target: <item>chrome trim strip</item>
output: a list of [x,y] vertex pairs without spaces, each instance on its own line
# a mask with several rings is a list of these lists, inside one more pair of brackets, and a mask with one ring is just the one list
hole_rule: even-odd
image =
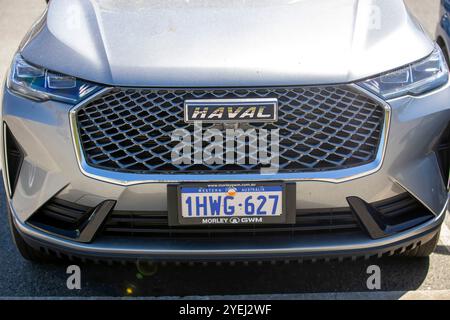
[[341,252],[376,249],[391,245],[411,238],[417,236],[438,226],[442,223],[449,203],[448,198],[445,205],[437,217],[425,223],[410,230],[405,231],[390,237],[374,240],[367,238],[367,240],[353,241],[337,245],[330,242],[326,244],[312,245],[306,243],[302,246],[268,248],[234,249],[222,249],[218,248],[212,249],[174,249],[169,246],[164,247],[161,242],[157,243],[150,241],[145,242],[146,247],[154,247],[150,249],[129,245],[121,246],[117,243],[110,243],[100,244],[96,243],[88,244],[83,244],[58,238],[41,232],[19,221],[11,205],[14,222],[20,232],[33,238],[42,241],[71,250],[94,254],[113,254],[178,256],[187,256],[202,255],[211,257],[225,255],[234,255],[271,254],[291,254],[331,252]]
[[280,173],[272,174],[217,174],[211,175],[179,174],[139,174],[118,172],[95,168],[88,165],[85,159],[79,137],[76,118],[77,110],[84,106],[98,97],[114,89],[112,87],[103,89],[71,109],[69,115],[74,147],[80,170],[86,176],[101,181],[123,186],[151,183],[201,182],[214,182],[219,181],[223,182],[276,180],[287,181],[317,181],[335,183],[339,183],[360,178],[366,176],[370,175],[380,170],[384,159],[388,138],[391,120],[391,106],[385,101],[378,96],[355,84],[349,84],[350,87],[363,93],[379,103],[384,107],[385,111],[384,127],[382,133],[376,159],[372,162],[368,164],[352,168],[319,172]]

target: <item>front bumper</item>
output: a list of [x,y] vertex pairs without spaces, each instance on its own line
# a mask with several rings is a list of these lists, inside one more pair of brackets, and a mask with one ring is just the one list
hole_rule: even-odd
[[[305,235],[256,239],[234,237],[226,241],[212,238],[206,240],[152,239],[101,237],[90,243],[81,243],[56,236],[30,226],[27,222],[31,216],[49,200],[55,197],[85,206],[94,207],[107,200],[116,200],[115,209],[125,211],[168,211],[167,186],[172,178],[166,177],[156,180],[137,180],[132,183],[111,181],[87,174],[80,168],[71,130],[70,115],[73,106],[55,102],[36,103],[17,96],[5,90],[3,99],[2,120],[8,127],[25,152],[25,156],[13,197],[9,201],[15,224],[26,240],[35,246],[50,248],[56,252],[96,258],[140,258],[172,260],[278,258],[368,256],[405,250],[430,240],[437,231],[444,218],[448,201],[448,194],[435,148],[449,124],[450,116],[450,86],[448,85],[423,97],[407,97],[390,101],[390,125],[382,161],[373,169],[354,176],[343,176],[338,179],[320,179],[294,178],[286,174],[268,179],[294,182],[297,186],[296,209],[318,209],[347,207],[347,197],[354,196],[371,203],[394,197],[407,192],[421,202],[435,217],[419,226],[379,239],[373,239],[364,234],[348,234],[311,236]],[[192,181],[224,182],[234,180],[215,176],[195,176]],[[252,180],[267,181],[267,176],[252,176]]]
[[135,261],[170,262],[247,261],[290,260],[300,261],[335,260],[353,259],[389,256],[405,252],[429,241],[438,233],[446,215],[447,206],[436,218],[422,225],[412,229],[384,239],[373,240],[362,234],[323,235],[319,237],[301,236],[285,238],[269,237],[252,241],[247,238],[234,237],[226,241],[215,239],[199,240],[195,241],[163,240],[134,239],[131,241],[127,239],[102,238],[91,244],[81,244],[44,234],[14,219],[14,224],[29,245],[48,254],[71,259],[76,258],[91,261]]

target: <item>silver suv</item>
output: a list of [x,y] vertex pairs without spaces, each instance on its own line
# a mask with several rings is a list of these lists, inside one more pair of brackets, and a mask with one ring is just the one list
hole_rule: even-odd
[[427,256],[434,250],[448,205],[450,116],[449,72],[441,51],[408,12],[402,0],[359,1],[355,0],[190,0],[151,1],[51,0],[47,10],[27,34],[12,62],[2,98],[2,165],[12,233],[20,253],[27,259],[41,261],[53,256],[100,260],[199,261],[299,260],[338,259],[391,255],[398,252],[413,256]]

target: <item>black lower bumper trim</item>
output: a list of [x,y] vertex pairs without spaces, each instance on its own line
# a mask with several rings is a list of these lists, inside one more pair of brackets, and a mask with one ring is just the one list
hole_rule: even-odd
[[[411,206],[406,198],[398,197],[387,205],[392,207],[397,202],[406,202],[399,208],[404,210],[403,214],[401,210],[397,210],[397,214],[393,215],[389,215],[383,214],[382,206],[377,207],[369,204],[357,197],[348,197],[347,200],[356,217],[360,220],[361,224],[372,239],[379,239],[384,238],[409,229],[415,226],[420,225],[434,218],[434,216],[431,212],[417,201],[414,206]],[[398,217],[402,215],[404,216],[404,212],[407,212],[407,216],[402,219]],[[409,210],[405,211],[405,207],[409,207]]]
[[369,204],[357,197],[348,197],[349,208],[316,209],[312,210],[297,210],[293,223],[268,225],[261,225],[255,224],[245,225],[181,226],[170,226],[168,212],[118,211],[113,210],[116,201],[104,201],[95,208],[91,208],[54,198],[42,207],[28,219],[27,224],[45,232],[82,243],[91,243],[95,237],[113,237],[119,239],[150,238],[154,241],[178,239],[192,241],[203,239],[233,239],[237,237],[246,237],[253,240],[257,238],[263,240],[268,237],[282,237],[286,239],[297,236],[320,236],[332,234],[336,235],[351,232],[359,233],[369,239],[381,239],[415,227],[433,219],[434,215],[416,199],[407,193],[380,202]]
[[305,252],[292,252],[288,253],[276,252],[236,254],[213,254],[209,253],[201,254],[170,254],[166,253],[142,254],[136,254],[131,251],[127,253],[112,253],[92,252],[75,250],[32,238],[27,235],[23,235],[26,242],[30,245],[44,253],[63,259],[76,260],[83,262],[106,263],[134,263],[138,262],[153,263],[221,263],[274,262],[281,261],[288,262],[292,261],[303,262],[312,261],[310,262],[325,261],[323,262],[378,258],[395,255],[411,250],[422,244],[426,243],[431,240],[440,229],[443,218],[436,226],[419,234],[403,240],[376,247],[364,249],[351,249],[335,251]]

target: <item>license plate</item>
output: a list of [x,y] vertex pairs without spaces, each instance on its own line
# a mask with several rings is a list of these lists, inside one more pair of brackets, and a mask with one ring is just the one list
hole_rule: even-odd
[[231,185],[208,185],[202,186],[194,185],[180,186],[178,191],[179,197],[179,224],[253,224],[276,223],[286,223],[285,204],[285,189],[283,184],[233,184]]

